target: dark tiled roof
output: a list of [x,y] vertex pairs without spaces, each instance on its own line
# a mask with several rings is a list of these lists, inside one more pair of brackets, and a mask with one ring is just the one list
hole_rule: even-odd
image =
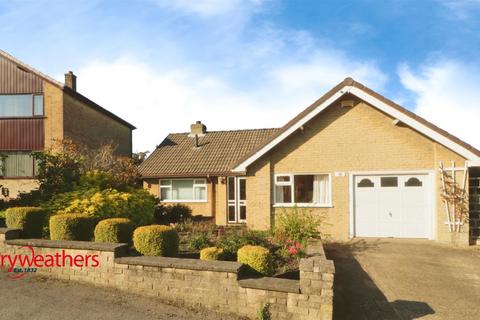
[[208,132],[198,140],[199,147],[195,148],[195,139],[188,136],[188,133],[181,133],[169,134],[165,139],[145,161],[139,168],[141,175],[145,177],[186,176],[199,176],[229,174],[232,165],[263,143],[272,135],[278,131],[278,129],[254,129],[250,130],[218,131]]

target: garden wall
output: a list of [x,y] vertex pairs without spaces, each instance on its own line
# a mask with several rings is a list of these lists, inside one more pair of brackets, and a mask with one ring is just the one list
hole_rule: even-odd
[[46,267],[38,268],[37,273],[58,279],[77,281],[116,288],[145,295],[158,297],[162,300],[191,307],[201,307],[223,313],[233,313],[251,318],[255,318],[261,308],[268,304],[272,319],[331,319],[333,310],[333,283],[334,271],[333,262],[325,258],[321,241],[312,241],[308,247],[309,258],[302,259],[300,265],[300,281],[274,278],[242,279],[242,265],[235,262],[219,261],[206,261],[191,259],[140,256],[136,257],[126,256],[128,246],[121,244],[106,244],[90,242],[37,240],[20,239],[18,230],[0,229],[0,255],[13,255],[18,254],[32,256],[31,250],[23,246],[32,246],[35,255],[56,255],[68,261],[77,255],[86,256],[98,256],[98,266]]

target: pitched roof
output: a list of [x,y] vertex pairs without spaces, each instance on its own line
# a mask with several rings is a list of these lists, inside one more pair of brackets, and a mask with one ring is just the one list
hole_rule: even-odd
[[133,130],[137,128],[136,127],[111,112],[100,106],[86,97],[68,87],[64,84],[56,80],[32,67],[19,60],[13,56],[4,51],[0,49],[0,56],[11,61],[24,69],[25,69],[46,81],[62,90],[66,93],[81,101],[86,104],[93,109],[100,112],[118,122],[128,127]]
[[351,78],[347,78],[337,85],[286,124],[261,145],[246,155],[235,164],[231,171],[238,172],[245,171],[247,167],[282,141],[306,122],[310,120],[345,94],[352,94],[396,118],[434,140],[463,156],[468,160],[474,160],[476,161],[480,159],[480,151],[457,137],[438,127],[421,117],[397,104]]
[[142,177],[146,178],[151,177],[225,175],[231,173],[231,169],[233,164],[267,140],[270,136],[278,131],[278,129],[252,129],[250,130],[216,131],[207,132],[203,137],[199,137],[198,143],[199,147],[195,147],[195,139],[188,136],[190,133],[179,133],[169,134],[150,156],[143,162],[139,169]]

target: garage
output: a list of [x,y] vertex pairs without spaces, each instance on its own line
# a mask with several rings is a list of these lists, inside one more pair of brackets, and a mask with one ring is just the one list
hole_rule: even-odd
[[377,175],[355,175],[353,180],[354,184],[354,235],[358,237],[384,237],[407,238],[432,238],[432,197],[431,180],[429,174],[397,174]]

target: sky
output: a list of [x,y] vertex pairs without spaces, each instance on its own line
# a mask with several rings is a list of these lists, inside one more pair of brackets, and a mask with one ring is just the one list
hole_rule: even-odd
[[280,127],[335,85],[350,76],[478,148],[480,141],[480,0],[359,0],[353,1],[331,0],[145,0],[125,1],[0,0],[0,48],[39,70],[62,82],[65,71],[72,70],[78,77],[78,91],[136,126],[134,134],[134,151],[153,151],[169,132],[187,132],[191,123],[200,120],[211,130]]

